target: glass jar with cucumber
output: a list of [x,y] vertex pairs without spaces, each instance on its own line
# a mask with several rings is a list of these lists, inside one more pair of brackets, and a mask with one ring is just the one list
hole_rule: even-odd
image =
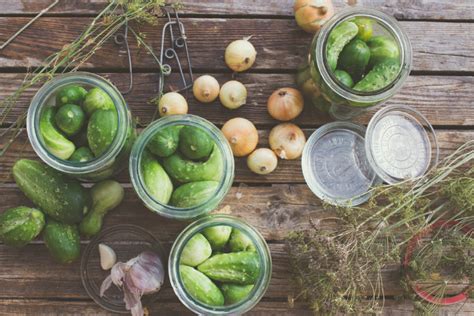
[[97,181],[109,178],[124,168],[136,135],[135,129],[129,109],[119,90],[107,80],[95,74],[82,72],[59,75],[41,87],[32,99],[27,118],[27,130],[29,139],[34,150],[45,163],[57,170],[83,181]]
[[412,62],[412,52],[410,43],[406,34],[395,19],[381,12],[365,8],[349,8],[342,11],[331,18],[314,37],[308,58],[308,64],[303,66],[298,70],[297,83],[306,97],[313,105],[337,119],[349,119],[361,113],[368,108],[382,103],[393,96],[401,87],[409,75]]
[[179,219],[186,219],[198,217],[214,209],[224,197],[231,187],[234,175],[234,158],[229,144],[219,129],[207,120],[193,115],[171,115],[156,121],[143,130],[133,147],[130,158],[129,167],[132,185],[140,198],[149,209],[165,217]]
[[168,263],[170,282],[176,294],[182,303],[193,312],[203,315],[216,315],[243,314],[255,306],[265,294],[271,278],[272,266],[270,251],[265,241],[258,231],[244,222],[234,217],[223,215],[213,215],[201,219],[188,226],[177,238],[173,245]]

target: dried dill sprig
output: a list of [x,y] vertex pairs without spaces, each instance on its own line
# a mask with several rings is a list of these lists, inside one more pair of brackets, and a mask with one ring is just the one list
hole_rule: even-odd
[[383,305],[384,294],[383,289],[382,269],[390,264],[399,264],[404,247],[412,237],[425,229],[432,223],[440,219],[456,220],[464,224],[473,223],[473,217],[469,215],[469,204],[463,197],[474,189],[472,181],[459,180],[463,178],[470,178],[465,171],[472,169],[474,158],[474,140],[463,145],[454,153],[446,158],[433,170],[423,177],[393,185],[383,185],[373,189],[371,197],[365,205],[354,207],[336,207],[325,204],[325,209],[334,213],[330,220],[336,223],[331,230],[328,225],[312,225],[310,229],[292,233],[287,239],[292,268],[299,291],[298,297],[306,298],[314,310],[322,314],[351,313],[376,313]]

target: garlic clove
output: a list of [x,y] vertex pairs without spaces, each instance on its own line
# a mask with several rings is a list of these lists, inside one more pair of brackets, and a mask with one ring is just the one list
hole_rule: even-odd
[[113,249],[110,247],[106,245],[101,243],[98,247],[99,248],[100,260],[101,268],[104,270],[108,270],[112,268],[116,262],[117,258],[115,253]]

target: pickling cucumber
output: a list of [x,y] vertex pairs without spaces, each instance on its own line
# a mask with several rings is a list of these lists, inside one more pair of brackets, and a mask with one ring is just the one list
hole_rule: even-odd
[[400,65],[397,60],[387,59],[376,65],[374,67],[368,74],[353,87],[353,89],[358,91],[365,92],[370,92],[379,90],[384,88],[393,82],[399,73]]
[[156,132],[151,139],[147,145],[148,150],[159,157],[168,157],[174,153],[178,147],[180,130],[181,130],[183,126],[170,126],[162,129]]
[[56,105],[59,106],[70,103],[80,105],[83,101],[87,93],[86,89],[78,85],[72,84],[74,85],[69,85],[63,88],[56,93]]
[[223,293],[226,305],[229,305],[237,303],[245,299],[249,295],[252,290],[254,286],[255,285],[248,285],[226,284],[222,284],[220,287],[222,293]]
[[201,234],[197,233],[192,237],[188,241],[182,251],[180,258],[180,264],[183,264],[194,267],[199,265],[211,256],[212,252],[211,246],[208,240]]
[[42,113],[40,119],[39,130],[44,142],[44,145],[49,152],[58,158],[66,160],[72,155],[75,150],[75,144],[69,140],[60,133],[56,128],[54,124],[55,108],[51,107],[47,107]]
[[80,238],[78,229],[76,225],[71,225],[60,223],[50,219],[49,218],[44,229],[43,236],[44,241],[52,257],[60,263],[71,263],[78,259],[80,252]]
[[350,21],[353,22],[357,25],[359,30],[357,36],[357,38],[364,41],[368,41],[372,36],[373,30],[373,24],[371,18],[357,17],[354,19]]
[[368,40],[367,44],[370,49],[370,58],[369,65],[374,66],[388,59],[392,59],[398,61],[400,53],[397,43],[391,39],[385,36],[375,36]]
[[106,92],[99,88],[95,87],[90,90],[85,96],[84,100],[83,105],[84,110],[89,117],[97,110],[109,110],[116,111],[116,109],[112,99]]
[[254,252],[234,252],[232,253],[224,253],[215,255],[208,259],[198,266],[198,270],[200,271],[213,280],[223,282],[228,282],[238,284],[254,284],[258,279],[260,272],[260,263],[258,254]]
[[168,175],[163,168],[159,162],[149,153],[145,150],[141,159],[141,172],[147,192],[157,201],[166,205],[169,201],[173,192],[173,185]]
[[94,156],[91,150],[87,147],[81,147],[77,149],[76,149],[69,159],[70,161],[81,162],[86,162],[94,159]]
[[334,72],[334,74],[340,83],[347,87],[351,88],[354,84],[354,83],[351,77],[347,72],[342,70],[336,69]]
[[58,221],[71,224],[80,222],[84,214],[88,212],[91,206],[91,198],[89,192],[76,180],[66,176],[53,169],[41,162],[25,159],[20,159],[13,165],[13,176],[19,188],[32,202],[49,216]]
[[185,126],[180,130],[179,143],[179,148],[181,152],[186,158],[194,160],[202,159],[208,157],[213,149],[214,142],[210,136],[206,132],[201,129],[197,127],[191,126]]
[[357,25],[355,23],[348,21],[343,21],[333,29],[330,33],[328,37],[326,50],[326,54],[327,62],[331,70],[334,71],[337,67],[339,56],[344,47],[357,35],[359,30]]
[[0,240],[7,245],[17,247],[23,247],[38,236],[44,227],[45,222],[45,218],[43,214],[40,210],[23,206],[18,206],[20,207],[11,208],[0,214]]
[[99,110],[101,109],[95,111],[90,118],[87,129],[87,137],[89,146],[91,150],[94,154],[97,157],[106,151],[112,143],[116,135],[118,127],[118,121],[117,112],[114,110]]
[[232,231],[232,227],[231,226],[223,225],[216,225],[218,226],[213,226],[205,228],[202,232],[203,234],[209,242],[213,250],[219,250],[223,248],[226,244],[228,241]]
[[185,208],[197,206],[202,204],[210,199],[215,193],[220,183],[216,181],[198,181],[184,184],[178,187],[172,194],[170,199],[169,204],[176,207]]
[[248,251],[252,251],[255,252],[256,250],[255,246],[251,239],[244,233],[239,230],[234,228],[232,231],[229,241],[229,247],[232,252]]
[[338,68],[342,69],[348,72],[354,80],[358,81],[362,76],[365,72],[366,67],[368,64],[371,55],[370,50],[366,43],[359,39],[352,39],[343,49],[340,55],[338,63]]
[[169,176],[178,181],[183,183],[199,181],[208,181],[206,180],[218,181],[221,179],[223,171],[223,162],[220,149],[214,144],[212,152],[207,161],[203,162],[196,162],[184,159],[183,155],[176,153],[168,157],[163,159],[163,165]]
[[55,116],[55,121],[58,128],[68,136],[72,136],[76,134],[80,131],[83,126],[85,122],[85,114],[81,107],[77,105],[73,104],[66,104],[61,106],[57,112]]
[[191,267],[184,265],[179,265],[179,271],[181,279],[186,290],[193,298],[205,304],[213,306],[224,306],[224,296],[216,285],[205,275],[199,271]]

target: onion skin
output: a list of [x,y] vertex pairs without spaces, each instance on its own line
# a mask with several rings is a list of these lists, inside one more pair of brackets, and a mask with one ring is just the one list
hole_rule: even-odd
[[275,153],[271,149],[265,148],[258,148],[247,157],[247,165],[249,169],[253,172],[257,174],[264,175],[268,174],[274,171],[278,164],[278,159]]
[[208,103],[212,102],[217,99],[220,90],[220,86],[217,80],[213,77],[209,75],[204,75],[199,77],[194,81],[193,88],[193,94],[197,100],[203,103]]
[[158,104],[159,112],[160,116],[165,116],[177,114],[186,114],[188,111],[188,104],[185,98],[181,94],[174,92],[168,92],[161,97]]
[[294,9],[295,19],[298,25],[305,31],[309,33],[314,33],[318,32],[324,23],[334,15],[334,8],[331,0],[296,0],[294,4]]
[[299,127],[294,124],[290,123],[281,123],[273,128],[270,133],[269,138],[269,143],[271,148],[279,158],[284,159],[290,160],[299,158],[301,156],[306,140],[306,138],[303,132]]
[[246,103],[247,94],[247,90],[245,86],[237,80],[232,80],[227,82],[223,85],[219,94],[220,101],[226,108],[231,109],[236,109],[240,107]]
[[288,121],[293,119],[299,116],[303,110],[304,106],[304,98],[302,94],[296,89],[292,88],[282,88],[273,92],[269,98],[267,104],[267,108],[270,115],[275,119],[282,121]]
[[238,157],[242,157],[247,155],[251,153],[256,147],[258,143],[259,136],[257,130],[252,122],[244,118],[233,118],[225,123],[221,130],[228,141],[232,149],[234,156]]
[[246,70],[250,68],[254,64],[256,57],[257,53],[253,45],[247,40],[237,40],[230,43],[227,47],[225,51],[225,62],[229,68],[236,72],[241,72]]

